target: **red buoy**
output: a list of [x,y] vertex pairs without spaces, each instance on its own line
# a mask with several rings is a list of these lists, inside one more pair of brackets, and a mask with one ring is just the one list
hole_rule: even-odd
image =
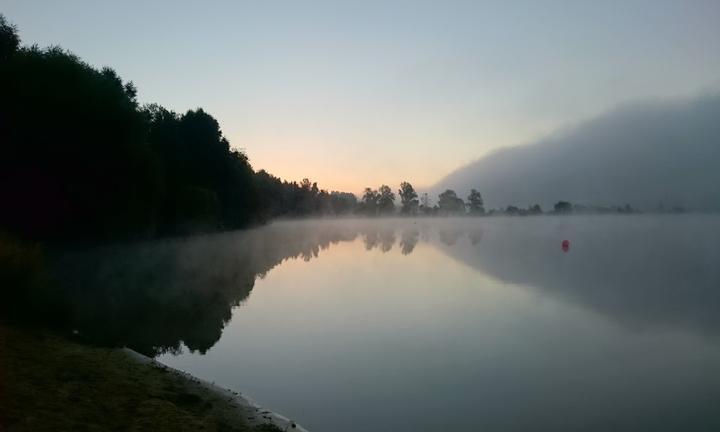
[[570,248],[570,244],[569,240],[563,240],[561,244],[561,247],[564,252],[568,252],[569,248]]

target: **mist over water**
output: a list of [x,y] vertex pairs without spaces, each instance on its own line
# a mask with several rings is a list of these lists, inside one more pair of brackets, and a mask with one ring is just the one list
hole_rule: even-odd
[[[206,379],[244,393],[314,431],[348,430],[411,431],[460,429],[473,430],[689,430],[720,426],[715,404],[720,394],[720,301],[720,218],[710,215],[517,217],[284,221],[246,231],[122,246],[65,254],[55,261],[55,276],[70,294],[52,301],[63,306],[56,322],[78,331],[81,338],[106,345],[126,345]],[[560,246],[568,239],[567,252]]]
[[[652,432],[720,431],[720,52],[720,1],[530,2],[216,2],[124,1],[110,6],[96,1],[41,1],[0,5],[0,410],[0,430],[164,430],[364,432],[515,431]],[[189,373],[181,375],[136,353]],[[202,379],[229,390],[211,389]]]

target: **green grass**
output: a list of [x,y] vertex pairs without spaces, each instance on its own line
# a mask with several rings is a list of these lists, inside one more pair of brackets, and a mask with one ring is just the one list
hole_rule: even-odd
[[167,369],[137,362],[121,350],[84,346],[45,332],[22,330],[0,325],[0,430],[25,431],[201,431],[236,432],[280,431],[276,426],[263,425],[252,428],[245,421],[246,413],[236,407],[231,399],[208,390]]

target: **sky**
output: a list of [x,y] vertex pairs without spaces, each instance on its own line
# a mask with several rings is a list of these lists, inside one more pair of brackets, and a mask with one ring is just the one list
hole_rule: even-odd
[[137,85],[141,103],[158,103],[177,112],[202,107],[218,119],[232,146],[246,151],[254,168],[263,169],[290,181],[308,177],[324,188],[359,193],[365,186],[396,185],[406,180],[420,188],[429,186],[456,169],[500,148],[534,141],[558,129],[589,118],[628,102],[696,96],[720,90],[720,2],[715,0],[537,1],[298,1],[210,1],[0,0],[0,12],[18,26],[24,44],[61,45],[95,66],[110,66]]

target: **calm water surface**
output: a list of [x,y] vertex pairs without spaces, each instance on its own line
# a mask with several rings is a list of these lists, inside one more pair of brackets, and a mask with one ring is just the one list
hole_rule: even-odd
[[[355,220],[281,222],[248,231],[66,253],[56,262],[56,273],[72,296],[55,300],[65,306],[64,322],[92,341],[133,347],[167,364],[251,396],[262,405],[289,416],[313,431],[436,431],[441,430],[534,431],[720,430],[720,216],[632,216]],[[561,248],[562,240],[570,241],[569,251]]]
[[[718,430],[720,423],[720,221],[715,217],[692,216],[554,217],[556,218],[292,222],[262,228],[273,242],[298,236],[312,248],[290,256],[258,278],[250,294],[234,310],[218,341],[204,353],[187,351],[159,356],[162,362],[251,395],[262,404],[290,416],[313,431],[548,430]],[[570,250],[563,252],[560,242],[570,240]]]

